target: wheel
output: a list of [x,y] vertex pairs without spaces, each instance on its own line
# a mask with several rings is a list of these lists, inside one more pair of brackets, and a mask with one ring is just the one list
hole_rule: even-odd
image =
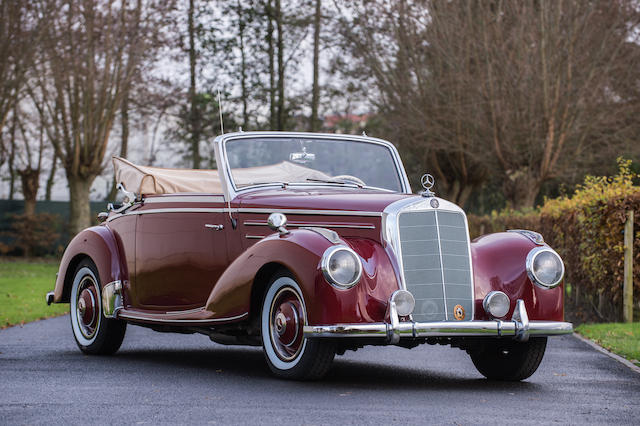
[[335,354],[335,346],[333,342],[320,339],[308,339],[303,336],[303,328],[306,323],[306,310],[300,287],[292,277],[286,272],[281,272],[272,278],[263,302],[261,317],[261,329],[263,348],[267,363],[274,374],[282,378],[302,380],[312,380],[322,378],[330,368]]
[[81,351],[87,354],[114,354],[122,344],[126,329],[126,322],[119,320],[105,318],[102,313],[101,290],[99,275],[96,267],[90,259],[83,259],[76,269],[72,284],[70,300],[70,317],[73,334],[77,344]]
[[526,342],[518,342],[510,340],[499,340],[484,342],[470,351],[470,355],[473,362],[478,371],[486,377],[493,380],[514,381],[519,381],[530,377],[537,369],[543,357],[546,348],[547,340],[546,336],[545,337],[531,338]]

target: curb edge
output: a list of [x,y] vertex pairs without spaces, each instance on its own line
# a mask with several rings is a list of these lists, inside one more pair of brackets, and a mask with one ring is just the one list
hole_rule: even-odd
[[635,372],[640,374],[640,368],[628,360],[602,347],[593,341],[582,336],[574,331],[573,335],[574,337],[590,346],[596,350],[608,356],[621,363]]

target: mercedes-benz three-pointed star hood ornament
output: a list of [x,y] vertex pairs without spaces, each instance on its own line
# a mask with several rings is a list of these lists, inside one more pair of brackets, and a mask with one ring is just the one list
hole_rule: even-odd
[[436,194],[430,189],[432,189],[435,183],[435,181],[434,177],[430,174],[424,174],[421,178],[421,183],[425,191],[421,192],[422,197],[432,197]]

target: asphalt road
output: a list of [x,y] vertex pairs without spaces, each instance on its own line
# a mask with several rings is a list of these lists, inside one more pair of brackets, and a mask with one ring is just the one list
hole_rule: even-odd
[[537,373],[522,383],[501,383],[484,380],[476,371],[465,352],[447,347],[424,345],[410,350],[394,347],[371,347],[337,357],[330,374],[322,382],[304,383],[278,380],[271,376],[259,348],[229,347],[214,344],[205,336],[158,333],[130,325],[122,349],[113,357],[84,356],[77,348],[70,331],[69,318],[65,316],[0,331],[0,424],[273,424],[490,424],[495,423],[638,424],[640,413],[640,375],[571,336],[550,339],[545,357]]

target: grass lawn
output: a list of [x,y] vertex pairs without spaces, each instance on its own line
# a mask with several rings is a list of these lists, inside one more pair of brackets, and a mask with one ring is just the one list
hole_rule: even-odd
[[580,334],[594,341],[603,347],[631,361],[636,365],[640,366],[640,322],[632,323],[616,323],[594,324],[584,324],[577,327],[576,331]]
[[55,275],[58,269],[58,263],[53,261],[31,261],[0,258],[0,328],[5,328],[9,326],[59,315],[68,312],[69,304],[54,304],[47,306],[45,299],[46,292],[54,290],[55,280]]

